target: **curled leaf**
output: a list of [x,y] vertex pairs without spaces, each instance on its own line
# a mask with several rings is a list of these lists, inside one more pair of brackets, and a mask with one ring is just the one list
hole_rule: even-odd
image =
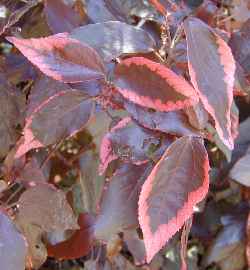
[[[146,162],[151,158],[150,154],[152,147],[156,150],[161,146],[161,138],[151,131],[139,126],[129,117],[122,120],[114,127],[103,138],[100,150],[100,161],[101,163],[99,169],[101,174],[105,171],[111,161],[115,160],[119,158],[122,160],[133,163],[138,165],[142,164]],[[166,147],[171,140],[166,140]],[[164,148],[164,143],[162,145]]]
[[187,40],[188,52],[188,63],[189,71],[192,83],[208,113],[213,117],[218,134],[223,142],[232,150],[234,146],[234,142],[231,131],[231,125],[230,112],[233,100],[234,72],[235,74],[235,62],[231,50],[224,40],[219,36],[207,25],[198,19],[194,18],[185,19],[184,26]]

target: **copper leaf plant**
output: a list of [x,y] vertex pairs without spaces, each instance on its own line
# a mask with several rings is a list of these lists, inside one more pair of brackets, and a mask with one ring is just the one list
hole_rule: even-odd
[[[213,264],[223,270],[243,270],[250,258],[249,251],[250,243],[241,242],[249,233],[247,218],[249,210],[250,164],[249,152],[250,110],[244,109],[249,104],[250,56],[250,17],[240,19],[236,13],[242,11],[234,1],[206,0],[202,1],[142,0],[125,1],[111,0],[43,0],[21,1],[13,0],[0,3],[3,14],[0,18],[0,132],[1,183],[0,188],[0,268],[7,270],[46,269],[59,262],[62,270],[63,263],[70,262],[86,269],[205,269]],[[196,255],[189,255],[195,247]],[[171,250],[176,258],[171,260]]]

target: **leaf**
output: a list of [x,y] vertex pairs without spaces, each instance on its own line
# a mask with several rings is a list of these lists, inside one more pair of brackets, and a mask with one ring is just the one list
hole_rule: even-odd
[[245,264],[245,246],[244,242],[245,238],[245,220],[238,219],[231,223],[223,227],[221,231],[217,235],[213,242],[210,245],[207,253],[204,258],[202,262],[203,266],[207,266],[213,263],[217,263],[220,267],[220,269],[225,270],[240,270],[244,268]]
[[48,251],[48,255],[57,259],[58,260],[62,260],[77,259],[87,255],[90,251],[92,247],[93,243],[93,229],[94,217],[89,214],[80,214],[78,220],[78,222],[80,229],[75,232],[68,240],[61,242],[55,245],[48,245],[47,247]]
[[47,184],[41,184],[30,188],[23,193],[20,198],[18,202],[19,207],[18,218],[23,223],[36,225],[42,228],[44,231],[49,232],[56,230],[70,230],[78,229],[77,222],[72,210],[67,201],[65,194],[61,191],[54,188],[54,187]]
[[208,122],[209,118],[207,111],[206,111],[201,103],[202,102],[200,102],[195,105],[186,109],[185,112],[191,125],[195,128],[199,130],[204,130]]
[[229,175],[232,179],[245,186],[250,187],[250,166],[249,168],[250,160],[250,153],[247,153],[246,155],[241,158],[236,162],[231,170]]
[[198,98],[192,86],[183,78],[179,76],[165,66],[142,57],[133,57],[123,61],[115,67],[114,83],[118,90],[126,99],[144,107],[152,108],[158,111],[171,111],[181,109],[195,104],[198,102]]
[[6,216],[3,212],[0,212],[0,254],[1,268],[8,270],[25,270],[25,258],[27,254],[27,245],[25,240],[21,233],[17,231],[16,227],[15,227],[10,218]]
[[245,73],[246,77],[250,75],[250,67],[249,63],[250,51],[249,40],[250,42],[250,36],[249,32],[250,28],[250,19],[248,19],[242,26],[240,30],[238,31],[233,32],[229,41],[229,44],[232,50],[234,56],[236,60],[243,69]]
[[192,215],[187,221],[185,221],[182,231],[181,236],[181,247],[180,251],[181,263],[181,270],[187,270],[187,261],[186,263],[187,257],[187,251],[188,239],[192,225],[193,217]]
[[[123,119],[106,134],[103,139],[100,150],[100,164],[99,169],[100,173],[104,173],[110,163],[110,162],[119,158],[125,161],[133,163],[138,165],[142,164],[146,162],[151,158],[150,153],[152,148],[158,149],[161,145],[161,138],[156,134],[137,125],[129,116]],[[171,142],[167,140],[166,143],[167,145]]]
[[4,5],[7,9],[9,11],[5,13],[9,14],[8,15],[3,22],[0,22],[0,35],[4,34],[6,30],[7,30],[17,23],[29,10],[36,6],[39,2],[38,0],[32,0],[28,2],[25,2],[25,4],[18,8],[16,8],[15,4],[13,5],[11,5],[13,1],[9,2],[7,1],[8,6]]
[[65,4],[63,0],[45,0],[45,3],[44,10],[48,24],[50,28],[54,34],[65,32],[69,32],[73,30],[75,28],[81,25],[81,19],[78,13],[71,8],[70,6]]
[[27,159],[25,166],[20,170],[18,175],[16,179],[14,180],[17,182],[21,182],[25,185],[26,184],[32,184],[35,182],[39,182],[46,183],[48,180],[49,176],[49,172],[46,173],[44,166],[41,169],[41,162],[34,154],[28,161]]
[[248,214],[246,226],[246,234],[247,238],[246,249],[246,258],[248,266],[250,265],[250,216],[248,212]]
[[39,106],[51,97],[64,91],[73,90],[68,85],[59,81],[53,79],[43,74],[39,74],[41,75],[34,81],[34,84],[32,88],[31,87],[31,92],[28,97],[28,101],[26,113],[26,118],[31,116],[33,112],[35,112]]
[[198,135],[202,133],[190,125],[186,115],[183,111],[180,110],[171,112],[165,112],[151,111],[143,107],[138,105],[131,102],[125,102],[124,106],[128,112],[132,115],[132,117],[145,127],[154,130],[161,131],[166,133],[180,136],[189,135]]
[[128,0],[124,1],[116,0],[86,0],[86,5],[87,13],[91,22],[100,23],[110,21],[118,21],[130,23],[134,21],[132,18],[136,17],[140,19],[148,19],[146,18],[154,19],[154,15],[152,10],[149,6],[148,3],[140,0]]
[[185,19],[184,26],[187,40],[188,52],[188,62],[190,77],[195,89],[200,97],[201,101],[208,112],[214,119],[216,129],[222,141],[232,150],[234,146],[233,138],[231,132],[231,127],[230,112],[233,100],[233,90],[234,82],[235,62],[233,56],[229,47],[210,27],[198,19],[194,18]]
[[83,154],[83,156],[79,159],[80,167],[80,184],[84,209],[87,212],[92,213],[96,213],[97,208],[101,195],[101,194],[105,180],[104,176],[100,176],[98,173],[98,169],[99,161],[98,154],[97,154],[92,151],[88,151]]
[[37,107],[35,111],[26,120],[26,124],[24,128],[24,137],[20,144],[16,154],[16,158],[20,157],[32,149],[43,147],[60,142],[63,139],[74,134],[86,125],[93,113],[94,107],[93,102],[87,98],[85,94],[80,91],[74,90],[70,91],[66,91],[60,92],[49,98]]
[[139,199],[139,220],[141,228],[143,232],[147,255],[147,262],[151,261],[153,257],[166,243],[184,224],[187,219],[192,215],[194,206],[203,199],[208,191],[209,181],[208,175],[209,167],[209,163],[207,153],[201,138],[185,136],[175,141],[166,151],[160,160],[156,165],[148,177],[143,186]]
[[108,62],[124,54],[127,54],[143,52],[148,52],[153,51],[156,46],[155,42],[152,38],[147,32],[142,29],[132,26],[122,22],[116,21],[103,22],[103,23],[90,24],[75,29],[70,33],[70,37],[78,40],[83,43],[88,45],[93,48],[101,55],[104,60]]
[[146,263],[146,252],[144,243],[142,239],[140,239],[136,231],[137,230],[128,230],[123,233],[123,239],[132,255],[136,265],[141,265]]
[[166,15],[167,13],[167,7],[165,5],[167,4],[165,3],[169,1],[166,0],[149,0],[149,1],[155,8],[155,9],[163,15]]
[[11,147],[15,144],[18,138],[18,134],[16,129],[17,125],[23,123],[23,112],[25,103],[24,97],[17,92],[6,80],[5,76],[0,72],[0,135],[1,133],[0,140],[0,156],[1,160],[4,156],[6,156]]
[[60,34],[54,35],[43,38],[20,39],[13,37],[7,37],[6,39],[17,47],[25,57],[37,67],[45,74],[56,80],[73,83],[78,82],[87,81],[104,78],[105,76],[105,68],[101,59],[94,49],[74,39],[69,38],[65,32]]
[[134,226],[138,226],[137,207],[139,195],[140,190],[143,183],[150,171],[152,167],[150,164],[144,164],[139,166],[131,164],[123,164],[116,172],[114,176],[111,178],[107,188],[105,187],[100,206],[100,212],[97,217],[96,222],[94,226],[94,233],[96,238],[108,241],[113,235],[124,230]]
[[29,268],[35,269],[39,269],[46,260],[47,258],[47,251],[46,247],[42,241],[43,231],[39,226],[33,224],[29,224],[25,223],[25,220],[23,220],[15,219],[15,222],[24,236],[27,242],[28,246],[28,251],[26,259],[26,267]]

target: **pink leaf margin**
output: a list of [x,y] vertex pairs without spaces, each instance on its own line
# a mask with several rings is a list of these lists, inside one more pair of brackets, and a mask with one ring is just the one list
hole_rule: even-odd
[[127,99],[135,103],[145,107],[153,108],[159,111],[171,111],[178,110],[192,106],[198,103],[199,99],[195,90],[184,78],[176,74],[171,70],[159,63],[155,62],[143,57],[131,57],[121,62],[122,65],[129,67],[133,64],[137,66],[145,66],[151,71],[157,74],[164,79],[165,79],[167,84],[174,88],[174,91],[186,96],[186,100],[181,100],[176,102],[168,101],[164,103],[159,99],[153,99],[146,96],[140,95],[131,90],[127,89],[120,88],[116,86],[116,89]]
[[[231,122],[230,111],[233,101],[234,73],[235,75],[236,66],[232,52],[230,48],[225,41],[221,38],[211,29],[212,33],[217,37],[216,42],[217,40],[218,51],[221,56],[221,65],[223,66],[225,75],[224,81],[226,82],[227,88],[228,104],[228,109],[225,113],[226,123],[226,135],[221,126],[218,122],[216,118],[216,114],[215,109],[209,102],[206,96],[199,89],[196,78],[196,75],[191,63],[188,60],[189,74],[190,72],[191,81],[205,108],[213,118],[215,122],[215,127],[220,137],[227,146],[232,150],[234,147],[234,140],[231,131]],[[197,19],[190,18],[185,22],[186,24],[191,21],[195,22]],[[198,20],[203,26],[208,27],[206,24]],[[187,43],[187,51],[190,51],[190,48]],[[228,54],[231,57],[227,57]]]
[[192,215],[194,211],[194,206],[198,203],[203,200],[208,192],[209,188],[209,177],[208,173],[210,168],[208,156],[206,150],[204,149],[206,154],[205,161],[203,167],[205,173],[205,177],[202,185],[196,190],[188,194],[188,200],[178,212],[176,217],[172,218],[167,224],[162,224],[154,234],[151,232],[150,225],[150,218],[147,214],[148,209],[146,200],[151,192],[155,176],[160,165],[163,160],[167,157],[168,153],[168,148],[164,154],[153,169],[149,176],[146,180],[142,188],[139,199],[139,223],[141,228],[143,232],[144,241],[146,250],[147,262],[148,264],[158,251],[181,229],[184,224]]
[[131,117],[126,117],[123,119],[116,125],[110,130],[110,132],[103,137],[100,149],[100,157],[99,174],[101,175],[104,173],[108,166],[110,162],[117,159],[118,157],[117,155],[113,153],[112,144],[110,140],[109,139],[109,134],[115,132],[115,131],[123,128],[131,121]]
[[[106,74],[105,67],[98,53],[91,47],[75,39],[69,37],[69,33],[65,32],[42,38],[36,38],[26,39],[13,37],[11,36],[5,37],[8,41],[15,45],[16,48],[33,64],[43,73],[52,78],[56,80],[68,83],[73,83],[92,80],[97,79],[101,79],[105,78]],[[36,45],[39,40],[43,44],[45,53],[47,54],[46,57],[53,57],[52,49],[57,48],[62,48],[71,43],[71,44],[76,45],[82,48],[82,50],[87,49],[89,53],[98,60],[99,67],[96,66],[96,74],[93,78],[85,79],[78,75],[70,75],[68,79],[67,76],[61,74],[52,69],[49,63],[47,63],[38,55],[43,55],[36,49]],[[63,70],[63,65],[61,66],[62,70]],[[74,69],[73,65],[71,69]]]

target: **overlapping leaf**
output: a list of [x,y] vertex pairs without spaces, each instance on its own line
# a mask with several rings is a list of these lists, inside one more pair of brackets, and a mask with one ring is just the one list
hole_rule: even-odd
[[233,138],[231,132],[231,123],[230,114],[233,98],[234,75],[235,69],[235,62],[230,49],[223,39],[218,36],[210,27],[198,19],[194,18],[190,18],[183,22],[187,40],[188,52],[188,63],[191,80],[205,108],[215,121],[215,126],[218,133],[225,145],[232,149],[234,145]]
[[230,172],[229,176],[236,181],[241,184],[245,186],[250,187],[250,165],[249,167],[250,161],[250,153],[247,153],[247,154],[238,160],[234,165]]
[[[134,163],[138,165],[146,162],[152,157],[150,156],[152,150],[157,150],[161,143],[160,137],[146,129],[137,125],[131,118],[127,117],[120,121],[116,126],[112,128],[110,132],[106,134],[102,141],[102,144],[100,150],[100,173],[104,172],[108,166],[110,162],[119,158],[125,161]],[[168,146],[169,140],[162,144],[163,148]]]
[[28,250],[26,260],[26,267],[31,267],[34,269],[39,269],[46,260],[47,258],[47,250],[42,240],[42,237],[44,233],[42,229],[38,226],[33,224],[26,223],[25,220],[17,219],[15,219],[15,223],[17,224],[20,231],[22,233],[26,240],[28,245]]
[[150,164],[144,164],[139,166],[131,164],[124,164],[117,170],[115,174],[111,179],[107,189],[105,189],[100,207],[100,212],[96,220],[94,228],[94,232],[96,239],[109,240],[112,235],[130,227],[138,225],[137,208],[138,208],[137,204],[141,187],[150,171],[152,167]]
[[86,125],[93,113],[93,102],[87,98],[85,94],[80,91],[74,90],[70,91],[66,91],[60,92],[49,98],[39,106],[36,109],[26,120],[26,124],[24,130],[24,138],[21,139],[19,147],[16,154],[16,157],[20,157],[31,149],[47,146],[56,143],[65,138],[73,134]]
[[154,112],[147,109],[143,107],[130,102],[126,102],[125,105],[126,110],[132,115],[132,117],[145,127],[150,129],[164,132],[170,134],[182,136],[187,135],[199,135],[200,131],[192,127],[189,123],[188,118],[182,110],[170,112],[160,112],[156,111]]
[[181,109],[195,104],[199,101],[196,93],[192,86],[183,78],[179,76],[165,66],[142,57],[133,57],[123,61],[119,64],[117,66],[115,70],[114,83],[121,94],[127,99],[137,104],[145,107],[152,108],[158,111],[169,111]]
[[59,34],[42,38],[21,39],[13,37],[6,38],[17,47],[29,61],[39,68],[43,73],[57,80],[65,82],[81,82],[87,80],[87,81],[104,78],[105,70],[104,65],[100,57],[94,49],[83,43],[71,38],[70,39],[66,33]]
[[209,165],[207,153],[201,138],[197,137],[185,136],[177,140],[170,146],[152,171],[143,185],[139,200],[139,221],[142,229],[147,255],[147,260],[149,263],[154,256],[166,243],[184,224],[187,219],[192,215],[194,206],[204,198],[208,190],[209,182],[208,175]]
[[249,76],[250,74],[250,67],[249,63],[250,51],[249,40],[250,42],[250,19],[248,19],[243,25],[240,30],[233,33],[232,33],[231,37],[229,41],[229,44],[231,48],[235,58],[243,69],[245,73],[245,75]]
[[85,44],[87,44],[93,48],[102,56],[105,61],[109,61],[118,57],[123,54],[135,53],[142,52],[148,52],[153,51],[156,46],[155,42],[152,38],[147,32],[143,30],[119,21],[111,21],[107,22],[93,24],[89,24],[75,29],[70,33],[70,37],[76,39]]
[[81,197],[83,204],[84,210],[89,213],[96,213],[97,208],[101,195],[105,180],[105,177],[99,175],[98,170],[99,161],[98,154],[93,152],[94,151],[87,151],[80,159],[80,179],[79,179],[81,190]]
[[23,124],[23,112],[24,98],[16,91],[13,90],[11,86],[6,80],[5,76],[0,72],[0,131],[1,135],[0,140],[0,158],[3,158],[9,151],[11,146],[15,145],[18,138],[18,134],[16,128],[18,124]]
[[32,224],[40,227],[45,231],[50,232],[56,230],[70,230],[78,229],[77,221],[71,208],[68,203],[65,195],[63,191],[55,189],[54,187],[47,184],[41,184],[28,189],[21,196],[18,202],[19,206],[18,218],[22,224]]
[[78,13],[71,8],[70,6],[65,4],[63,0],[45,0],[45,6],[44,10],[48,24],[53,32],[55,34],[65,32],[69,32],[73,30],[75,28],[81,25],[81,19]]
[[242,217],[241,218],[237,217],[239,218],[233,220],[229,223],[224,226],[217,235],[214,240],[210,245],[207,253],[204,258],[202,263],[203,267],[205,267],[215,262],[222,270],[239,270],[244,268],[245,262],[245,248],[244,241],[246,238],[245,234],[246,224],[246,219]]
[[164,0],[150,0],[149,2],[154,6],[156,10],[160,12],[161,14],[166,15],[168,10],[171,8],[173,8],[175,11],[177,6],[175,5],[174,1]]
[[1,4],[6,4],[2,6],[5,7],[6,7],[7,11],[6,10],[7,15],[5,19],[1,18],[2,19],[0,23],[0,35],[1,35],[7,30],[17,23],[27,12],[39,3],[39,1],[37,0],[32,0],[28,2],[25,2],[25,4],[17,6],[16,3],[12,3],[16,1],[9,1],[1,2]]

